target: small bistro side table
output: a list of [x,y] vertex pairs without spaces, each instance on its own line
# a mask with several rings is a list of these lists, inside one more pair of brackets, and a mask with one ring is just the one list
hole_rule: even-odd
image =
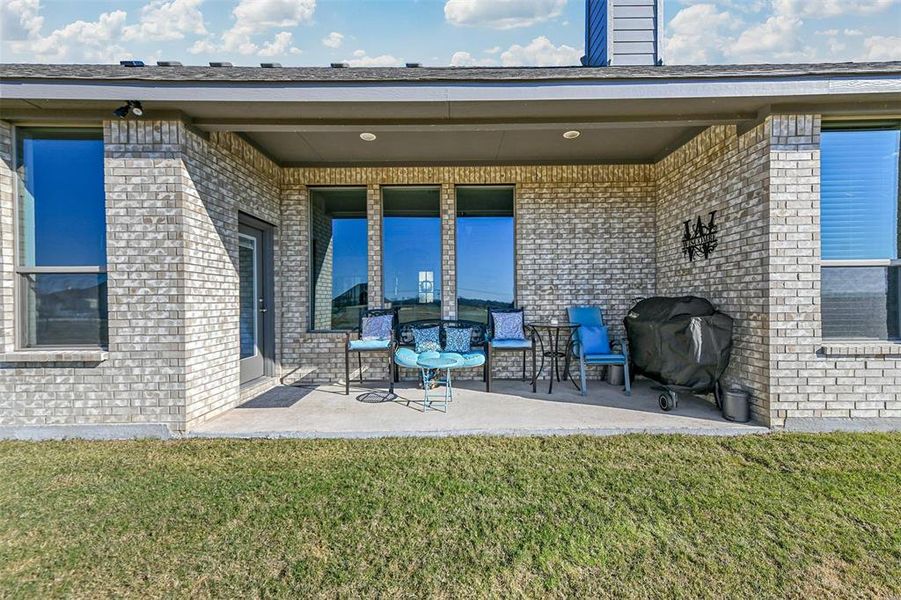
[[[463,357],[445,354],[437,357],[425,357],[418,360],[417,364],[420,368],[422,375],[424,394],[423,412],[427,411],[432,407],[433,401],[430,397],[429,393],[430,383],[435,382],[444,383],[445,388],[444,390],[443,403],[444,413],[448,408],[448,403],[453,400],[453,391],[451,377],[451,369],[463,365]],[[443,368],[445,372],[445,379],[440,379],[440,372]]]
[[[568,373],[570,357],[568,352],[569,348],[569,341],[574,331],[581,326],[577,323],[563,322],[559,323],[547,322],[540,322],[527,324],[537,330],[542,349],[542,366],[536,375],[539,379],[544,365],[544,358],[550,358],[549,388],[547,393],[552,394],[555,375],[557,382],[561,381],[559,362],[560,357],[564,359],[564,374]],[[548,346],[545,347],[541,331],[544,330],[548,338]],[[560,344],[561,331],[565,335],[562,351]]]

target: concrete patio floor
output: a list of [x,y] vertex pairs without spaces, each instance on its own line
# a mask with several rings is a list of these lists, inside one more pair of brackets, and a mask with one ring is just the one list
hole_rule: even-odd
[[768,432],[768,428],[754,423],[743,424],[726,421],[710,401],[682,394],[678,408],[669,413],[662,412],[657,405],[658,392],[652,390],[650,381],[638,379],[631,397],[626,397],[621,390],[602,382],[589,382],[589,396],[584,397],[569,383],[556,384],[553,395],[547,395],[547,380],[539,385],[539,393],[532,395],[529,384],[519,381],[494,381],[492,394],[485,393],[483,382],[454,382],[454,398],[446,413],[439,410],[423,411],[423,393],[414,382],[401,382],[395,389],[395,397],[385,400],[387,392],[374,381],[371,388],[352,387],[350,395],[345,397],[343,385],[325,385],[314,387],[276,387],[196,427],[187,434],[196,437],[283,437],[300,438],[483,435],[560,435],[575,434],[608,435],[631,433],[684,433],[698,435],[735,435]]

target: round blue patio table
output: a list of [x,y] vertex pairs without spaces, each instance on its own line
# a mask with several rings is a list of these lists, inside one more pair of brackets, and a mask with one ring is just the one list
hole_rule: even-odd
[[[446,413],[448,404],[453,398],[453,391],[451,377],[451,369],[461,367],[464,363],[462,356],[450,353],[445,353],[438,356],[429,356],[420,358],[417,363],[421,370],[423,383],[424,397],[423,410],[426,411],[432,408],[433,401],[429,394],[429,389],[433,382],[444,383],[445,387],[443,399],[443,408]],[[445,379],[440,379],[440,372],[443,368],[445,372]]]

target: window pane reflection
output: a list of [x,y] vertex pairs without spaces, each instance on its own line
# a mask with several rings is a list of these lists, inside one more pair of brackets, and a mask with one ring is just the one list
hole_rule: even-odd
[[384,294],[386,305],[399,307],[399,322],[407,322],[425,319],[437,319],[441,317],[441,243],[440,188],[415,188],[389,187],[382,190],[384,220],[383,225]]
[[885,340],[901,338],[901,283],[901,267],[888,268],[880,267],[823,267],[822,272],[822,318],[824,338]]
[[512,308],[514,303],[514,192],[512,187],[505,186],[487,187],[475,187],[461,186],[456,189],[457,298],[458,316],[462,319],[488,323],[488,308]]
[[23,326],[28,346],[106,346],[108,341],[107,298],[107,275],[102,274],[32,274],[24,276],[24,305]]
[[368,255],[366,197],[366,188],[323,188],[311,190],[311,256],[313,267],[312,327],[316,330],[342,330],[358,327],[360,310],[368,304]]
[[104,168],[103,136],[97,131],[45,130],[20,129],[17,133],[19,145],[17,156],[19,179],[19,240],[20,262],[21,266],[106,266]]
[[239,240],[239,321],[240,359],[256,356],[258,338],[257,323],[258,308],[257,304],[258,292],[257,288],[258,282],[256,269],[257,261],[256,238],[240,235]]

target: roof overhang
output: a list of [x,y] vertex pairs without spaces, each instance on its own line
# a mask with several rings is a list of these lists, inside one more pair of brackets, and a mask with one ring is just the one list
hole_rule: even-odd
[[[773,75],[736,67],[722,76],[692,74],[685,68],[672,77],[631,76],[610,77],[611,70],[566,70],[566,77],[507,78],[504,73],[492,78],[433,77],[403,78],[386,69],[390,76],[355,79],[351,68],[346,75],[312,74],[300,69],[294,76],[259,80],[258,70],[250,77],[220,78],[220,70],[204,70],[192,78],[164,77],[157,68],[132,77],[65,77],[61,67],[34,77],[25,77],[21,69],[4,70],[0,85],[0,117],[20,123],[90,123],[109,117],[112,109],[130,99],[142,101],[147,119],[161,119],[176,115],[201,130],[240,132],[281,164],[314,165],[411,164],[618,163],[655,161],[708,125],[733,124],[748,128],[770,113],[817,113],[837,117],[901,117],[901,64],[891,63],[883,68],[783,72]],[[575,140],[563,140],[561,133],[576,128],[584,134]],[[363,130],[378,134],[378,140],[367,143],[358,139]],[[594,77],[576,77],[573,73],[600,74]]]

